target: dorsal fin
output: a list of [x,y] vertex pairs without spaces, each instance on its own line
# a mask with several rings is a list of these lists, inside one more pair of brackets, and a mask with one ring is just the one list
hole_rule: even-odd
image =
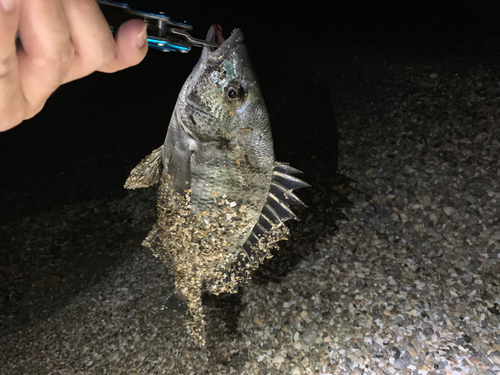
[[301,173],[301,172],[285,163],[275,162],[272,175],[272,180],[268,191],[268,195],[262,209],[259,219],[248,236],[234,262],[226,268],[226,275],[233,279],[246,280],[250,275],[252,270],[256,269],[264,260],[272,256],[271,250],[277,247],[279,241],[287,239],[288,231],[284,222],[292,218],[298,220],[297,216],[291,211],[290,206],[297,205],[305,205],[298,197],[293,194],[293,190],[303,187],[309,187],[310,185],[290,174]]
[[267,203],[274,209],[279,216],[280,218],[283,222],[293,218],[293,219],[298,220],[297,216],[296,216],[286,203],[277,198],[272,192],[269,192],[267,199]]
[[261,216],[262,215],[263,215],[268,218],[271,222],[277,225],[283,224],[283,221],[278,213],[270,204],[266,203],[263,207]]
[[290,189],[291,191],[304,187],[309,187],[311,186],[307,183],[293,176],[286,173],[282,172],[279,170],[273,170],[273,179],[276,183],[277,182],[286,188]]
[[307,207],[292,191],[291,189],[287,189],[279,183],[272,181],[270,188],[270,193],[274,195],[284,203],[289,206],[294,205],[301,205]]
[[306,206],[292,191],[302,187],[311,187],[307,183],[291,175],[297,173],[302,173],[297,169],[293,168],[286,163],[280,162],[275,162],[273,169],[272,179],[267,198],[258,221],[253,228],[244,246],[244,250],[248,253],[251,245],[257,243],[260,238],[264,236],[272,230],[273,225],[280,226],[284,225],[284,222],[290,219],[298,220],[297,217],[289,207],[293,205],[301,205]]
[[288,163],[275,161],[275,164],[273,170],[282,172],[284,173],[293,175],[294,174],[302,174],[302,171],[290,166]]

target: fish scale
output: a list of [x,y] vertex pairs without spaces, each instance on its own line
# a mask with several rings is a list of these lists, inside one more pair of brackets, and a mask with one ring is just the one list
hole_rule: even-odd
[[[247,281],[252,272],[269,257],[280,241],[288,238],[288,230],[284,223],[290,219],[298,219],[289,206],[304,204],[292,191],[310,185],[292,175],[301,172],[287,164],[275,161],[269,116],[256,78],[251,67],[241,31],[237,29],[217,48],[204,48],[200,59],[181,89],[167,132],[164,144],[155,150],[133,169],[125,184],[130,189],[158,186],[157,208],[158,216],[156,224],[143,242],[172,272],[176,281],[175,297],[183,301],[187,307],[185,318],[188,330],[201,346],[206,343],[205,322],[201,297],[204,290],[217,295],[226,292],[235,293],[240,283]],[[223,40],[220,27],[212,26],[207,35],[207,41]]]

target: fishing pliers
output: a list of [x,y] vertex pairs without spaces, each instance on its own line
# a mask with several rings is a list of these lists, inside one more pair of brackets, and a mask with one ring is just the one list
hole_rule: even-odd
[[174,21],[161,12],[156,13],[139,10],[131,7],[126,3],[109,0],[97,0],[110,26],[113,33],[120,24],[129,19],[136,18],[142,18],[147,25],[148,44],[150,48],[156,49],[165,52],[179,52],[186,53],[190,51],[192,46],[199,47],[217,47],[219,46],[215,43],[193,37],[187,32],[192,30],[192,26],[187,23],[183,22]]

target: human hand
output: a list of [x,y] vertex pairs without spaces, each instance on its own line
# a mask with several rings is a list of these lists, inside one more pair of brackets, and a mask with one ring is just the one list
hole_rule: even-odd
[[[138,64],[146,56],[147,46],[146,24],[141,20],[131,20],[124,23],[113,36],[105,19],[98,6],[94,0],[0,0],[0,131],[5,131],[32,117],[40,112],[48,98],[60,85],[83,77],[95,71],[107,72],[111,73]],[[23,48],[16,48],[16,34],[18,30]]]

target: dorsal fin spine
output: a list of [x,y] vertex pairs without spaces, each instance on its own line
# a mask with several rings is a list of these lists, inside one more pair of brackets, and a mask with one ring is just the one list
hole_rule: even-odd
[[[303,201],[298,197],[295,195],[291,189],[287,189],[282,185],[275,181],[272,181],[270,191],[275,191],[274,193],[281,201],[289,206],[292,205],[301,205],[305,207],[307,207]],[[280,195],[283,195],[283,200]]]
[[300,170],[292,167],[287,163],[275,161],[272,174],[272,178],[266,202],[263,207],[258,221],[254,226],[243,247],[249,259],[249,250],[252,245],[258,242],[261,237],[270,232],[274,225],[284,225],[284,222],[289,219],[299,220],[294,212],[289,207],[292,205],[301,205],[306,206],[292,191],[302,187],[309,187],[309,184],[291,175],[291,174],[302,173]]
[[310,187],[310,185],[304,181],[293,176],[282,172],[278,170],[273,170],[273,180],[276,181],[288,189],[293,190],[291,191],[304,187]]

